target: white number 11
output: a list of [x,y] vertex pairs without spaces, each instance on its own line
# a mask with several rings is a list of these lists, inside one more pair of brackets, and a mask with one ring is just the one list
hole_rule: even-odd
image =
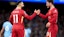
[[14,23],[18,23],[18,14],[14,14],[13,17],[13,21]]

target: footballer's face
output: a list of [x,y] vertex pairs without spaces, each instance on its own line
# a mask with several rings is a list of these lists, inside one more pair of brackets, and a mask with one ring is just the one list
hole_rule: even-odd
[[46,1],[46,4],[47,8],[50,8],[50,2]]
[[20,3],[19,3],[21,7],[24,7],[24,3],[22,2]]

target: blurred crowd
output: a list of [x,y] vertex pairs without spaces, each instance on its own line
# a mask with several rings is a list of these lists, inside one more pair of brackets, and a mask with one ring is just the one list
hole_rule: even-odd
[[[47,31],[46,24],[48,21],[47,19],[43,19],[38,16],[37,16],[31,21],[30,21],[26,19],[24,19],[25,29],[25,33],[26,37],[45,37]],[[61,15],[58,19],[58,26],[59,28],[57,37],[64,37],[64,20],[63,22],[64,18],[64,15]],[[10,12],[8,13],[9,12],[5,13],[4,12],[0,14],[0,31],[2,27],[2,26],[5,21],[7,21],[6,18],[7,17],[11,16],[10,15]],[[32,13],[33,12],[27,9],[26,11],[28,14],[28,11],[31,16]],[[31,12],[31,13],[30,14],[30,12]]]

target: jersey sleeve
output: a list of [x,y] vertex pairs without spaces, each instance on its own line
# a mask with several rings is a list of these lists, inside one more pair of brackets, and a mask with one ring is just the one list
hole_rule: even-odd
[[35,11],[30,17],[24,10],[23,16],[24,14],[24,17],[28,19],[28,20],[32,20],[36,15]]
[[49,21],[52,23],[57,23],[58,15],[58,11],[56,10],[53,11],[53,16],[51,20]]
[[5,21],[3,24],[3,28],[5,28]]
[[48,13],[45,15],[41,13],[40,12],[39,16],[44,19],[46,19],[48,17]]
[[13,17],[11,13],[9,20],[12,24],[13,22]]

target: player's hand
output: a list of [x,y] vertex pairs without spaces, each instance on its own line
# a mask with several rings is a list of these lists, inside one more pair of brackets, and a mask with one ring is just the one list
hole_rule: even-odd
[[39,15],[41,11],[40,10],[39,8],[37,11],[37,15]]
[[38,15],[40,14],[40,9],[36,10],[35,8],[34,12]]
[[51,23],[49,21],[46,25],[47,28],[49,28]]
[[35,8],[34,12],[37,14],[37,10]]

